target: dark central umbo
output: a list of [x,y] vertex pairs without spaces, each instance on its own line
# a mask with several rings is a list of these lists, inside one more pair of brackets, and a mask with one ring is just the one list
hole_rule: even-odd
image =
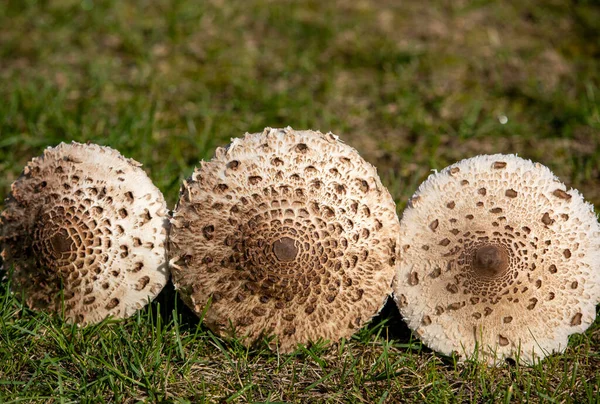
[[508,261],[506,252],[502,249],[493,245],[488,245],[481,247],[476,250],[473,265],[475,273],[481,277],[486,278],[494,278],[504,274],[508,267]]
[[294,260],[298,252],[298,250],[293,239],[288,237],[283,237],[274,242],[272,246],[273,252],[279,261],[290,261]]

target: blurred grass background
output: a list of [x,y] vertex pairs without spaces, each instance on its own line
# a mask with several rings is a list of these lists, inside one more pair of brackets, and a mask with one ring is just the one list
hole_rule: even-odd
[[178,183],[200,159],[209,158],[215,147],[247,132],[261,131],[265,126],[333,131],[377,166],[402,204],[429,171],[480,153],[514,153],[548,164],[562,180],[582,190],[591,202],[600,203],[600,8],[595,1],[430,1],[422,2],[378,1],[160,0],[145,1],[27,0],[0,2],[0,100],[0,194],[4,195],[24,164],[46,146],[73,139],[107,144],[142,162],[171,203],[176,202]]
[[[516,153],[549,166],[568,185],[579,189],[590,202],[600,205],[600,2],[591,0],[505,1],[432,0],[417,2],[386,0],[293,1],[289,0],[103,0],[0,0],[0,197],[4,198],[27,161],[48,146],[72,140],[108,145],[141,162],[173,207],[181,182],[201,159],[209,159],[215,148],[242,134],[280,126],[335,132],[377,167],[400,209],[431,169],[440,169],[455,161],[482,153]],[[71,330],[46,317],[21,316],[22,308],[5,291],[0,338],[7,345],[0,353],[0,389],[6,401],[27,397],[41,401],[169,401],[180,395],[190,401],[327,401],[384,402],[407,401],[598,401],[600,332],[595,324],[563,358],[550,359],[535,369],[482,369],[475,365],[458,367],[430,353],[411,353],[412,342],[383,338],[391,330],[385,322],[357,336],[349,345],[328,351],[304,351],[288,358],[266,353],[263,347],[250,356],[237,345],[226,345],[196,324],[181,333],[178,323],[163,324],[149,309],[130,322],[107,329]],[[148,356],[114,359],[131,349],[125,343],[141,343]],[[147,359],[158,376],[141,377]],[[106,358],[94,365],[81,360],[80,349],[90,358]],[[150,333],[165,340],[145,340]],[[191,352],[201,365],[190,363]],[[49,342],[43,335],[58,335]]]

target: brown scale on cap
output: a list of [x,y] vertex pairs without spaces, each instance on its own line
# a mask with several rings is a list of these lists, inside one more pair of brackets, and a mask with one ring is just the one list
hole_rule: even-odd
[[64,305],[66,319],[82,324],[96,323],[108,316],[121,318],[128,317],[158,294],[169,279],[166,264],[166,229],[168,225],[166,204],[162,195],[134,160],[126,159],[113,149],[91,144],[63,143],[29,162],[21,175],[14,183],[1,216],[0,241],[6,268],[12,268],[12,287],[18,296],[24,296],[25,302],[30,308],[61,312]]
[[600,228],[592,208],[576,190],[569,190],[544,166],[510,155],[492,155],[464,160],[432,176],[420,186],[403,215],[400,234],[402,253],[394,287],[396,301],[406,322],[428,346],[447,355],[457,351],[463,357],[472,355],[477,346],[480,350],[479,359],[492,363],[506,357],[519,358],[527,364],[550,353],[565,350],[569,334],[584,331],[595,319],[595,305],[600,301]]
[[270,129],[235,140],[226,148],[219,148],[211,162],[204,162],[182,186],[181,196],[173,215],[169,251],[174,282],[186,304],[200,315],[210,300],[210,305],[204,316],[207,325],[219,334],[231,335],[234,330],[248,345],[265,334],[275,334],[282,352],[292,351],[298,343],[308,343],[321,338],[335,341],[353,334],[378,312],[390,292],[396,263],[399,224],[393,200],[381,183],[374,167],[364,161],[355,150],[339,141],[335,135],[287,129]]

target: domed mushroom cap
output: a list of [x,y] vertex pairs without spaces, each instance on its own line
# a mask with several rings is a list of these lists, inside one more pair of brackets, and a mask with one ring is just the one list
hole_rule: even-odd
[[26,304],[31,308],[58,311],[63,309],[63,294],[65,317],[72,321],[83,324],[98,322],[108,316],[120,318],[128,317],[156,296],[168,280],[165,242],[168,223],[166,205],[163,197],[136,161],[125,158],[114,149],[91,144],[61,144],[57,147],[46,149],[43,155],[30,161],[19,178],[14,182],[1,217],[1,232],[2,256],[7,267],[13,266],[12,286],[16,293],[24,296]]
[[526,363],[566,349],[569,334],[582,332],[595,320],[595,306],[600,296],[600,228],[592,208],[576,190],[568,190],[545,166],[511,155],[477,156],[461,161],[428,178],[412,198],[401,220],[401,259],[394,287],[394,297],[405,320],[426,345],[445,354],[457,353],[463,357],[479,352],[479,359],[492,364],[508,356]]
[[374,167],[363,160],[354,149],[340,142],[334,134],[268,128],[262,133],[248,134],[242,139],[234,139],[228,148],[218,148],[213,161],[203,163],[182,186],[180,199],[174,213],[169,241],[169,253],[174,282],[185,302],[199,314],[211,300],[204,318],[207,325],[218,333],[231,334],[233,327],[248,345],[265,333],[277,335],[282,352],[290,352],[297,344],[322,339],[334,341],[351,335],[380,310],[390,292],[395,269],[396,249],[399,223],[391,196],[382,185]]

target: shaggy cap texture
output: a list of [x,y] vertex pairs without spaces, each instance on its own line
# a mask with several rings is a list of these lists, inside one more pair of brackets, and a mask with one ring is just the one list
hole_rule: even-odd
[[95,323],[109,316],[124,318],[131,315],[159,293],[168,280],[165,242],[168,223],[166,204],[162,195],[136,161],[124,158],[117,150],[92,144],[64,144],[46,149],[43,155],[30,161],[19,178],[14,182],[1,217],[0,241],[6,269],[12,268],[12,287],[30,308],[64,312],[67,319],[82,324]]
[[182,186],[180,199],[173,215],[169,247],[174,282],[186,304],[200,314],[211,300],[203,319],[211,329],[221,334],[231,335],[235,331],[248,345],[265,334],[275,334],[282,352],[292,351],[298,344],[323,339],[335,341],[353,334],[378,312],[391,291],[391,284],[395,271],[399,225],[394,203],[389,193],[382,185],[374,167],[363,160],[354,149],[340,142],[334,134],[266,128],[262,133],[246,134],[244,138],[236,139],[226,148],[219,148],[211,162],[204,162]]
[[464,160],[430,176],[412,198],[401,220],[401,259],[395,283],[395,299],[406,322],[426,345],[445,354],[457,353],[464,358],[476,354],[478,359],[492,364],[509,357],[527,363],[565,349],[570,334],[583,332],[595,319],[595,308],[600,296],[600,227],[592,208],[576,190],[568,190],[545,166],[511,155],[487,155]]

